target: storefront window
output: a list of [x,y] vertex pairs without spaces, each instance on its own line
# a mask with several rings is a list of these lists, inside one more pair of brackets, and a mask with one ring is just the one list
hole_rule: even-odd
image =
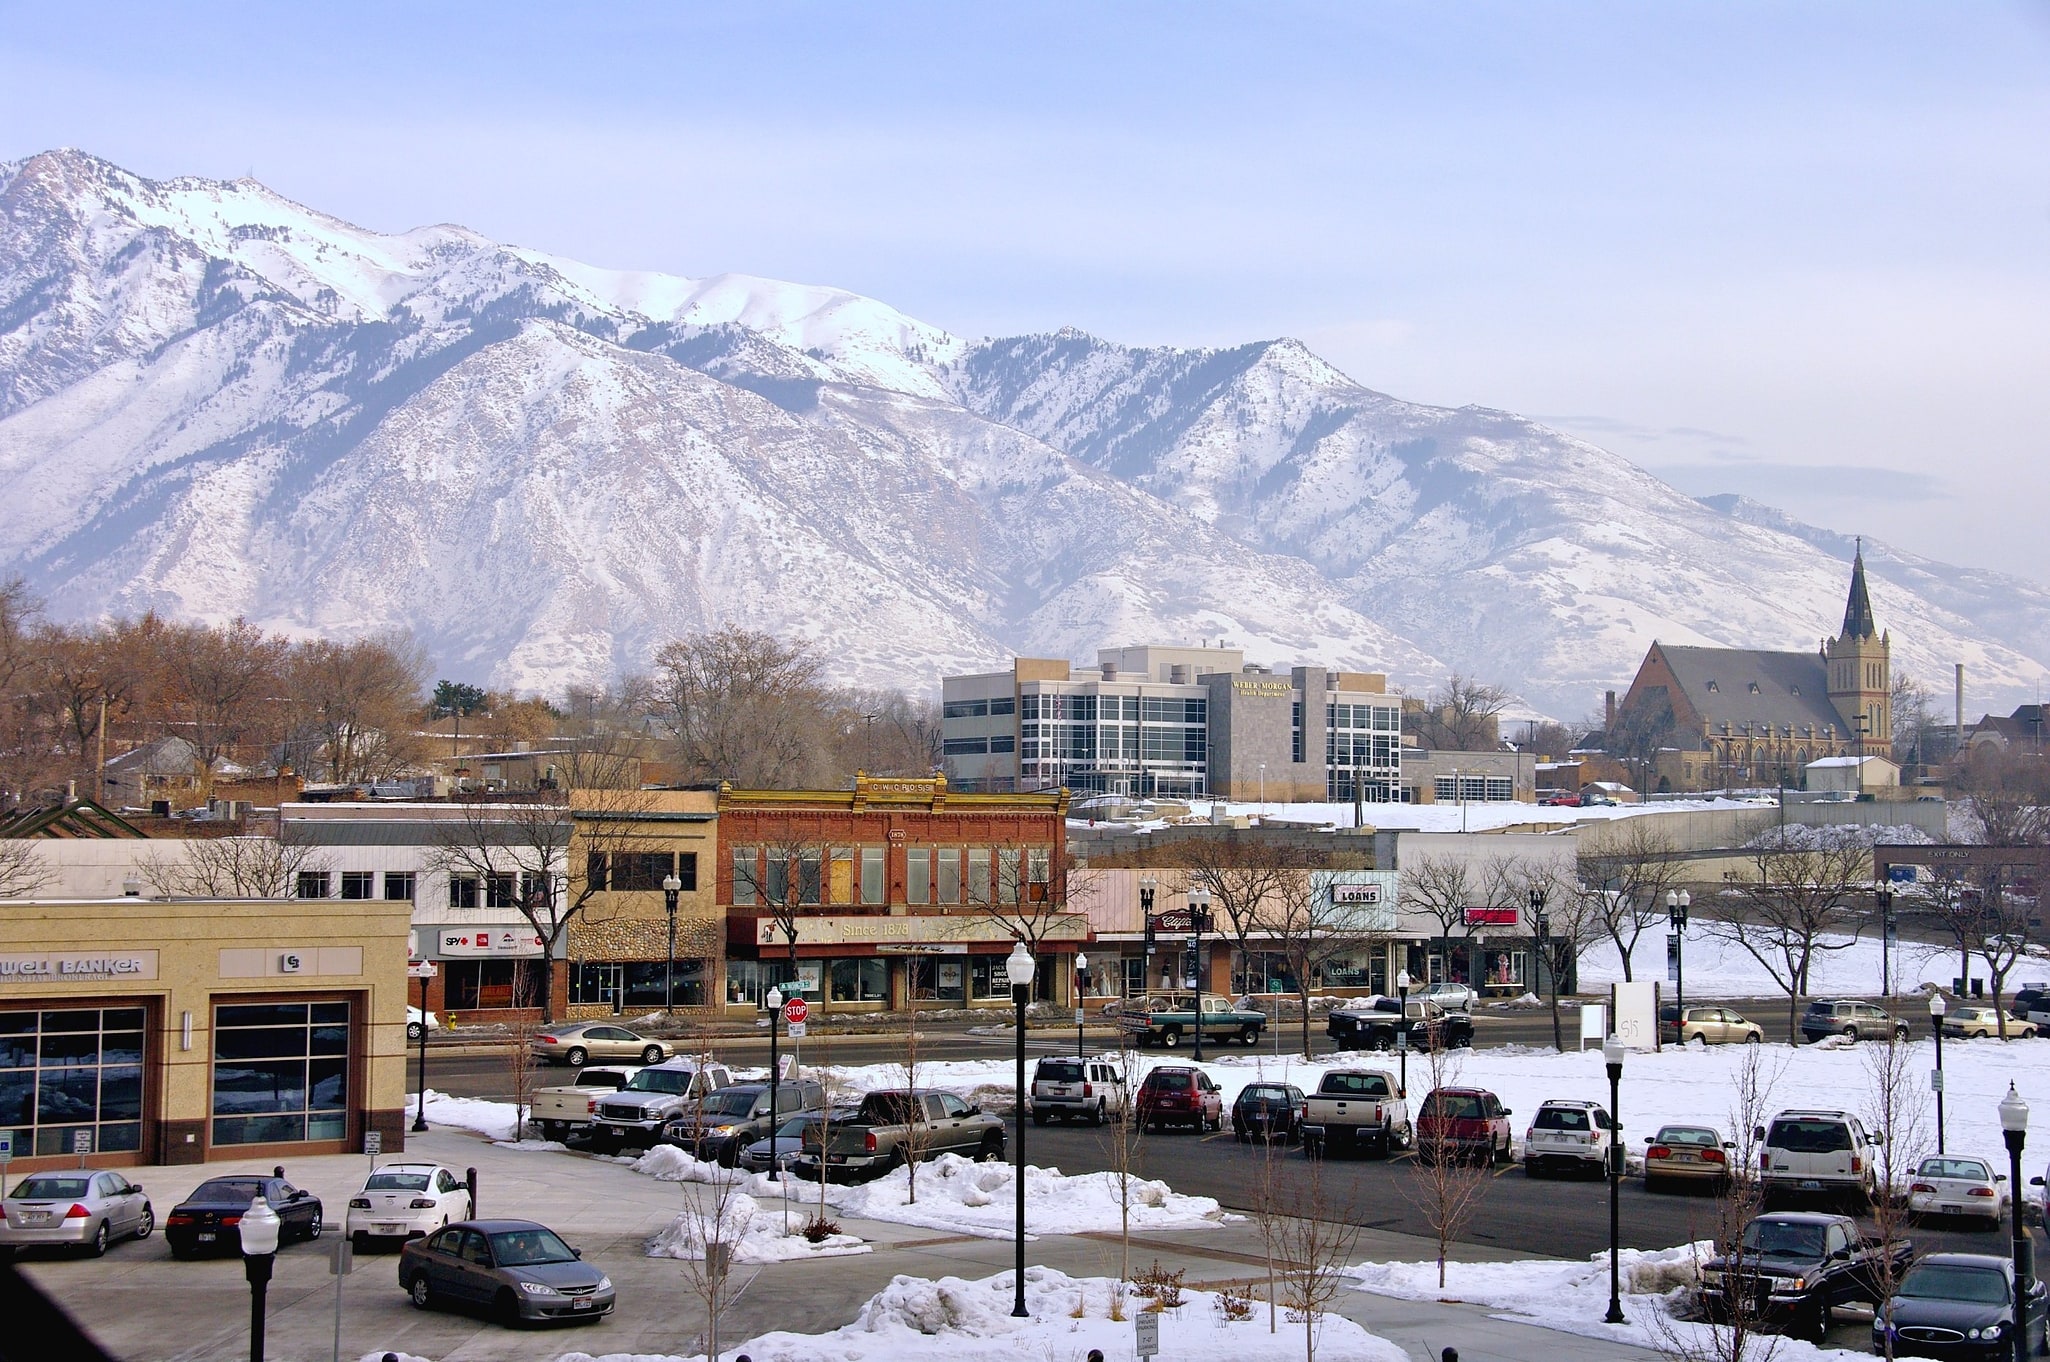
[[540,970],[536,962],[518,959],[448,959],[440,962],[448,1008],[459,1011],[483,1009],[540,1007]]
[[1012,996],[1007,973],[1006,957],[974,956],[969,961],[970,997],[977,1000],[1001,999],[1009,1000]]
[[1519,988],[1525,986],[1526,952],[1519,950],[1489,950],[1484,952],[1484,961],[1486,969],[1486,986],[1493,988]]
[[[766,991],[773,985],[789,995],[793,992],[791,963],[786,959],[758,961],[729,959],[726,966],[727,980],[726,1001],[728,1005],[750,1004],[761,1008]],[[820,961],[799,962],[812,968],[809,977],[811,987],[804,992],[816,998],[820,981],[818,968]]]
[[17,1155],[57,1155],[71,1152],[74,1131],[91,1133],[94,1151],[132,1151],[140,1149],[144,1009],[84,1009],[0,1012],[0,1130],[12,1131]]
[[910,963],[913,995],[919,1002],[958,1003],[965,1002],[966,962],[959,958],[912,957]]
[[1364,955],[1331,958],[1325,961],[1317,968],[1316,972],[1322,987],[1358,989],[1367,987],[1370,979],[1368,958]]
[[213,1083],[212,1088],[213,1144],[220,1145],[343,1139],[347,1133],[349,1003],[343,1002],[219,1005],[215,1010]]
[[833,960],[830,968],[831,1000],[835,1002],[886,1002],[888,998],[888,976],[887,961],[874,957]]
[[1121,958],[1123,993],[1125,997],[1134,997],[1143,996],[1148,990],[1146,974],[1146,958],[1142,956],[1128,956]]

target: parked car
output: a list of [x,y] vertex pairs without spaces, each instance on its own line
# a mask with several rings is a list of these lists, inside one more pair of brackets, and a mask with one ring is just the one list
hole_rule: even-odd
[[1407,1048],[1422,1051],[1436,1046],[1471,1047],[1474,1034],[1473,1022],[1466,1014],[1449,1012],[1434,1002],[1412,996],[1407,1000],[1378,996],[1363,1007],[1333,1009],[1327,1016],[1327,1032],[1338,1049],[1389,1051],[1396,1047],[1398,1034],[1405,1037]]
[[1782,1212],[1755,1217],[1744,1226],[1735,1247],[1709,1260],[1702,1268],[1696,1301],[1710,1320],[1726,1321],[1741,1310],[1756,1328],[1781,1330],[1821,1342],[1832,1327],[1835,1307],[1852,1302],[1879,1303],[1881,1281],[1900,1279],[1900,1273],[1913,1258],[1913,1245],[1904,1239],[1885,1245],[1863,1238],[1855,1221],[1847,1216],[1809,1212]]
[[1246,1142],[1253,1140],[1291,1142],[1301,1138],[1306,1100],[1303,1090],[1291,1084],[1255,1082],[1242,1087],[1232,1105],[1231,1120],[1235,1141]]
[[591,1111],[590,1134],[592,1145],[600,1153],[611,1153],[626,1145],[653,1146],[670,1120],[692,1109],[704,1097],[731,1084],[730,1073],[724,1066],[682,1056],[639,1070],[622,1089],[600,1096]]
[[1478,994],[1470,985],[1459,982],[1441,981],[1425,985],[1421,990],[1413,991],[1411,997],[1432,1002],[1450,1012],[1470,1012],[1478,999]]
[[431,1011],[425,1012],[409,1005],[406,1009],[407,1021],[407,1039],[409,1043],[416,1043],[422,1039],[425,1033],[440,1029],[441,1025],[437,1015]]
[[581,1068],[592,1059],[635,1061],[643,1065],[654,1065],[662,1062],[669,1054],[666,1044],[610,1022],[578,1022],[550,1028],[532,1039],[532,1054],[541,1061]]
[[238,1253],[240,1249],[239,1222],[257,1195],[261,1195],[280,1219],[280,1244],[318,1238],[323,1228],[324,1210],[318,1196],[294,1187],[282,1176],[233,1175],[209,1179],[170,1211],[163,1224],[164,1237],[174,1258],[188,1258],[207,1252]]
[[1764,1029],[1732,1008],[1718,1005],[1691,1006],[1686,1008],[1684,1017],[1676,1004],[1660,1007],[1660,1030],[1662,1044],[1684,1044],[1761,1043],[1764,1039]]
[[1810,1002],[1800,1022],[1801,1033],[1810,1043],[1831,1035],[1842,1035],[1852,1040],[1882,1037],[1890,1031],[1898,1038],[1906,1039],[1910,1030],[1907,1022],[1894,1018],[1876,1005],[1850,1000],[1817,1000]]
[[1165,1129],[1169,1124],[1186,1125],[1199,1132],[1222,1129],[1222,1093],[1205,1072],[1188,1065],[1159,1065],[1147,1073],[1136,1095],[1136,1113],[1142,1128]]
[[1509,1118],[1512,1114],[1492,1091],[1471,1087],[1443,1087],[1426,1094],[1415,1118],[1417,1157],[1431,1162],[1445,1156],[1460,1159],[1479,1157],[1490,1163],[1507,1162],[1511,1156],[1513,1138]]
[[1615,1127],[1606,1109],[1596,1102],[1574,1099],[1555,1099],[1542,1102],[1526,1131],[1523,1161],[1526,1176],[1537,1177],[1550,1170],[1602,1176],[1607,1170],[1612,1139],[1621,1139],[1620,1127]]
[[405,1245],[398,1265],[398,1282],[418,1309],[449,1305],[487,1310],[496,1321],[511,1326],[527,1321],[605,1317],[617,1303],[611,1278],[582,1260],[580,1254],[546,1226],[526,1220],[480,1220],[454,1224]]
[[1998,1228],[2010,1202],[2006,1174],[1995,1172],[1985,1160],[1968,1157],[1929,1156],[1918,1164],[1909,1188],[1909,1209],[1918,1216],[1950,1215],[1986,1220],[1992,1228]]
[[1080,1118],[1100,1127],[1107,1119],[1123,1119],[1130,1099],[1124,1077],[1115,1063],[1101,1059],[1066,1057],[1044,1057],[1038,1061],[1030,1088],[1030,1112],[1035,1124],[1043,1125],[1053,1118]]
[[2025,985],[2011,998],[2009,1010],[2012,1017],[2035,1023],[2039,1028],[2050,1027],[2050,989]]
[[138,1240],[149,1238],[155,1227],[155,1213],[143,1190],[119,1171],[85,1170],[40,1173],[27,1176],[0,1203],[0,1252],[41,1246],[78,1248],[95,1257],[102,1255],[115,1239],[131,1236]]
[[1779,1201],[1802,1194],[1845,1199],[1861,1210],[1876,1192],[1876,1174],[1871,1153],[1881,1138],[1867,1132],[1858,1116],[1839,1110],[1798,1109],[1779,1112],[1768,1126],[1756,1129],[1753,1137],[1760,1141],[1760,1172],[1762,1203],[1769,1208]]
[[2035,1023],[2012,1016],[2003,1017],[1996,1009],[1988,1006],[1952,1005],[1941,1020],[1944,1034],[1968,1038],[1999,1038],[2004,1030],[2007,1038],[2034,1038],[2040,1030]]
[[537,1088],[530,1097],[529,1121],[541,1127],[544,1137],[553,1140],[563,1140],[573,1133],[587,1130],[599,1099],[606,1094],[624,1089],[640,1069],[639,1065],[588,1065],[578,1071],[571,1084]]
[[816,1155],[830,1126],[854,1119],[856,1109],[852,1106],[825,1111],[804,1111],[788,1118],[772,1137],[765,1137],[752,1142],[739,1156],[739,1167],[750,1173],[767,1173],[773,1157],[775,1167],[789,1173],[794,1159],[808,1151]]
[[1359,1149],[1363,1146],[1384,1158],[1412,1141],[1413,1135],[1407,1101],[1395,1075],[1384,1070],[1346,1067],[1326,1070],[1315,1092],[1303,1099],[1302,1136],[1306,1153],[1313,1157]]
[[1644,1185],[1647,1192],[1659,1191],[1671,1184],[1706,1182],[1719,1189],[1728,1185],[1732,1171],[1729,1154],[1735,1147],[1734,1143],[1724,1140],[1719,1131],[1706,1125],[1665,1125],[1648,1139],[1644,1162]]
[[373,1239],[415,1239],[454,1221],[468,1220],[474,1212],[467,1183],[448,1167],[432,1162],[393,1162],[374,1169],[350,1201],[343,1228],[357,1252],[367,1251]]
[[825,1091],[818,1081],[790,1079],[777,1083],[774,1095],[775,1113],[770,1112],[771,1090],[767,1081],[730,1085],[707,1094],[700,1102],[665,1121],[660,1141],[689,1150],[698,1159],[734,1168],[744,1147],[770,1134],[780,1120],[799,1112],[818,1110],[825,1105]]
[[1542,792],[1538,801],[1541,806],[1558,807],[1574,807],[1579,805],[1579,796],[1577,792],[1560,790]]
[[[1895,1357],[1922,1356],[2004,1362],[2014,1356],[2015,1284],[2012,1260],[2007,1255],[1940,1253],[1929,1255],[1910,1267],[1895,1293],[1875,1312],[1872,1337],[1875,1352],[1884,1352],[1890,1334]],[[2029,1356],[2050,1351],[2050,1339],[2045,1338],[2046,1314],[2050,1314],[2050,1287],[2038,1278],[2032,1282],[2026,1305],[2026,1324],[2030,1333]]]
[[888,1089],[866,1093],[852,1119],[832,1125],[820,1150],[807,1146],[789,1165],[800,1178],[826,1177],[834,1181],[855,1181],[878,1177],[911,1160],[925,1161],[946,1153],[993,1162],[1004,1158],[1005,1138],[1003,1120],[952,1094]]

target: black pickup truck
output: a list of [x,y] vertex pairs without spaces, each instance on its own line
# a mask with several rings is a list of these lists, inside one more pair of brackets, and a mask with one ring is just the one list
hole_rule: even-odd
[[1888,1282],[1898,1282],[1915,1254],[1910,1240],[1883,1243],[1863,1238],[1856,1221],[1847,1216],[1816,1212],[1779,1212],[1755,1217],[1745,1225],[1737,1243],[1702,1266],[1696,1300],[1709,1319],[1723,1322],[1740,1312],[1756,1330],[1780,1330],[1821,1342],[1832,1325],[1835,1306],[1853,1301],[1879,1305]]
[[1338,1049],[1394,1050],[1398,1031],[1408,1034],[1407,1047],[1418,1051],[1438,1047],[1467,1047],[1472,1045],[1474,1029],[1471,1019],[1460,1013],[1450,1012],[1427,1000],[1377,997],[1367,1007],[1335,1009],[1327,1015],[1327,1032]]

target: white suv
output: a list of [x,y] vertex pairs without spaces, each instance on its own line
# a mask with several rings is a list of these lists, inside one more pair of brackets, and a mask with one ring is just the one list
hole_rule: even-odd
[[1621,1130],[1599,1103],[1580,1100],[1548,1100],[1541,1104],[1526,1131],[1523,1158],[1526,1176],[1537,1177],[1554,1169],[1602,1175],[1605,1171],[1612,1139],[1621,1140]]
[[1122,1074],[1114,1063],[1100,1059],[1047,1057],[1037,1061],[1028,1105],[1034,1122],[1040,1125],[1055,1117],[1078,1117],[1100,1126],[1108,1119],[1122,1119],[1129,1101]]
[[1868,1206],[1877,1186],[1872,1152],[1883,1137],[1867,1132],[1858,1116],[1840,1110],[1792,1109],[1778,1113],[1769,1125],[1753,1132],[1760,1145],[1761,1202],[1769,1210],[1777,1202],[1801,1195],[1846,1198],[1859,1209]]

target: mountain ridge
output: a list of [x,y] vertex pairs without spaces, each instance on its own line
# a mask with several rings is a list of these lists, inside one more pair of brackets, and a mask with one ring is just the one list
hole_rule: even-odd
[[[735,619],[810,639],[842,679],[910,686],[1021,654],[1090,658],[1099,645],[1228,637],[1261,661],[1379,670],[1426,689],[1452,668],[1511,683],[1539,709],[1571,717],[1628,679],[1649,640],[1806,647],[1840,616],[1845,573],[1835,540],[1778,513],[1688,498],[1611,453],[1502,410],[1428,408],[1365,387],[1286,336],[1222,349],[1122,346],[1074,330],[970,341],[848,291],[727,274],[701,279],[590,266],[446,225],[381,235],[284,198],[253,181],[146,180],[83,153],[59,151],[0,165],[0,485],[18,512],[0,531],[0,569],[23,572],[63,616],[153,608],[200,620],[245,617],[291,634],[410,627],[443,663],[503,687],[553,690],[643,664],[662,637]],[[2050,673],[2050,590],[1889,550],[1869,557],[1876,607],[1904,666],[1929,681],[1962,659],[1992,694],[2030,692]]]

